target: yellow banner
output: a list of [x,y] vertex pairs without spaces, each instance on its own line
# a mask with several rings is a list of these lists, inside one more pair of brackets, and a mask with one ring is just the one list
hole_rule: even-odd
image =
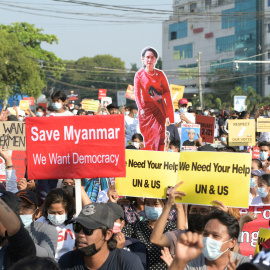
[[177,178],[178,171],[179,153],[164,152],[150,151],[126,150],[126,178],[116,178],[116,189],[120,195],[127,196],[143,197],[154,198],[166,198],[166,192],[168,186],[175,186]]
[[227,206],[231,207],[248,208],[249,204],[250,175],[251,169],[251,154],[242,153],[216,152],[198,152],[182,151],[180,155],[179,170],[177,182],[185,181],[184,182],[179,189],[188,195],[183,197],[183,200],[177,201],[182,203],[204,205],[213,205],[215,200],[221,201]]
[[174,109],[179,109],[178,104],[178,100],[182,98],[183,98],[183,97],[185,86],[181,86],[170,84],[171,94],[174,107]]
[[258,118],[257,121],[257,132],[270,132],[270,118]]
[[229,134],[228,136],[229,140],[229,145],[232,146],[255,146],[255,120],[253,119],[241,119],[239,120],[229,120],[228,123]]
[[19,105],[20,109],[23,110],[27,110],[29,107],[29,101],[27,100],[20,100]]
[[99,101],[97,100],[84,99],[82,102],[82,109],[87,110],[85,111],[90,111],[97,112],[99,107]]
[[270,229],[262,228],[260,228],[259,232],[256,246],[255,251],[254,257],[257,253],[259,253],[260,250],[259,247],[261,244],[262,243],[269,239],[270,237]]

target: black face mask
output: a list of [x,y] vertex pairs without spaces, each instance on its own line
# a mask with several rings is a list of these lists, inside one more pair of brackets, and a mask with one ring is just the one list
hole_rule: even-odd
[[[98,253],[101,249],[103,245],[100,248],[96,249],[96,247],[94,243],[86,247],[78,249],[78,251],[82,253],[84,257],[85,256],[90,257]],[[97,243],[101,240],[102,239],[100,239]]]
[[199,214],[188,214],[188,231],[195,232],[202,232],[204,228],[204,216],[203,216]]

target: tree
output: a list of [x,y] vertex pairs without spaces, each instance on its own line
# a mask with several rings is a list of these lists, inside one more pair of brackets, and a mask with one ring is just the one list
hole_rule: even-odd
[[21,94],[24,93],[30,96],[38,97],[45,86],[44,82],[40,76],[40,69],[36,62],[30,57],[32,55],[26,51],[22,44],[20,44],[15,34],[2,30],[0,30],[0,94],[0,98],[3,102],[8,96],[13,96],[17,94]]

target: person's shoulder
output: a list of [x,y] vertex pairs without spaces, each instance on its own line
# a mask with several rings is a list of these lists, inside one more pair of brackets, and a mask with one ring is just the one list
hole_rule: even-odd
[[141,76],[142,74],[142,72],[143,74],[145,70],[143,69],[145,68],[142,68],[136,72],[136,76]]
[[260,196],[256,196],[255,199],[254,197],[251,203],[251,205],[254,205],[263,204],[262,200]]
[[32,222],[30,226],[31,227],[35,230],[38,230],[40,232],[46,232],[48,235],[48,232],[56,232],[58,235],[58,233],[55,227],[47,223],[36,222]]
[[234,252],[233,253],[233,259],[235,262],[235,259],[239,259],[238,266],[241,264],[248,262],[250,262],[250,258],[241,254]]
[[128,251],[123,249],[116,249],[116,252],[119,252],[120,258],[121,256],[121,260],[123,267],[123,269],[131,269],[128,267],[132,265],[132,269],[141,269],[143,267],[139,257],[133,252]]
[[44,216],[42,216],[35,221],[36,222],[45,223],[49,223],[48,222]]
[[61,256],[58,262],[62,270],[63,269],[74,269],[74,267],[80,265],[84,265],[84,262],[82,254],[77,250],[73,250],[66,253]]

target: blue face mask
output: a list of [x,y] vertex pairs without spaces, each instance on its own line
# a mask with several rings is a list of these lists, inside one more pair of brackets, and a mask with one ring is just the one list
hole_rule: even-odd
[[138,113],[136,114],[134,114],[134,118],[138,118]]
[[42,117],[44,115],[43,112],[37,112],[36,115],[38,117]]
[[180,113],[186,113],[187,112],[187,108],[181,107],[180,108]]
[[20,215],[20,217],[23,223],[25,228],[29,226],[33,221],[32,218],[32,214],[28,215]]
[[258,186],[257,191],[258,195],[263,198],[265,198],[268,194],[268,192],[266,192],[265,188],[259,188]]
[[255,178],[250,178],[250,188],[254,188],[257,184],[255,182]]
[[67,219],[67,214],[60,215],[48,214],[48,218],[50,222],[56,226],[58,226],[64,223]]
[[171,149],[168,149],[168,152],[175,152]]
[[226,140],[226,137],[221,137],[221,142],[226,142],[227,138]]
[[207,116],[208,116],[208,111],[204,111],[204,115]]
[[149,220],[157,220],[159,218],[162,213],[163,208],[159,207],[153,207],[145,206],[145,212],[146,216],[148,219]]
[[268,156],[268,152],[261,151],[260,154],[260,159],[264,161],[265,160],[267,159],[269,155]]

